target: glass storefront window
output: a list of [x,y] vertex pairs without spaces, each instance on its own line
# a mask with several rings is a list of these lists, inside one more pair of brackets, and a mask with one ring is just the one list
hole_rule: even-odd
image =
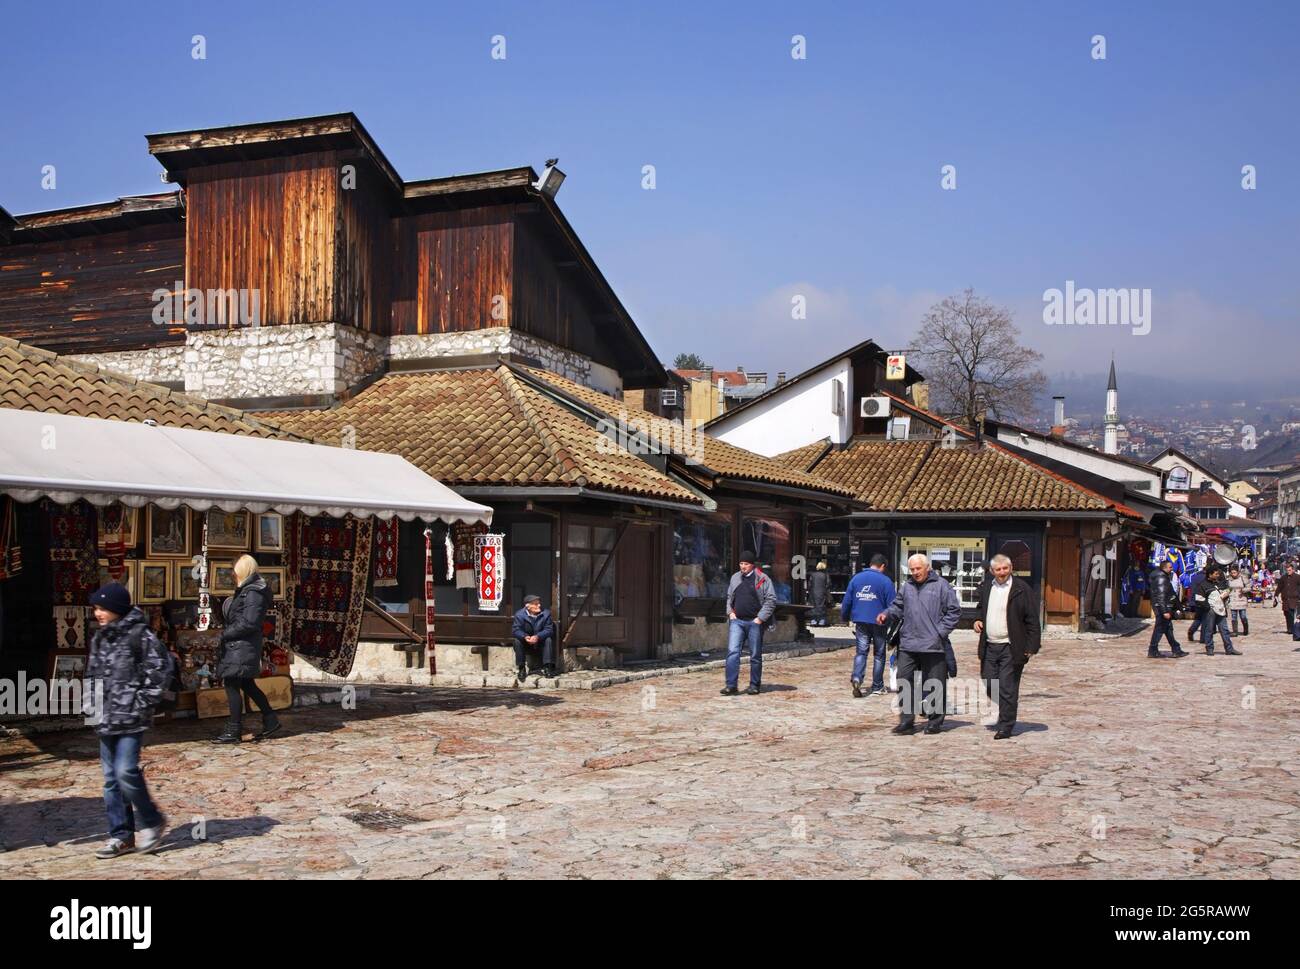
[[726,521],[686,515],[677,518],[674,523],[673,544],[673,566],[674,598],[678,602],[688,598],[725,598],[731,573],[735,570],[731,561],[732,531],[731,524]]
[[[580,523],[570,523],[567,530],[566,566],[565,571],[566,615],[573,618],[583,606],[593,577],[599,574],[615,543],[616,531],[608,526],[596,526]],[[616,562],[610,562],[598,584],[591,592],[591,601],[583,615],[596,616],[613,615],[615,610],[615,586]]]
[[741,545],[754,551],[759,560],[758,564],[762,570],[772,578],[778,602],[792,602],[792,588],[791,577],[792,554],[791,529],[789,523],[776,519],[747,517],[742,519],[741,530]]
[[963,608],[974,608],[978,603],[979,588],[984,576],[984,563],[986,559],[986,542],[985,538],[932,536],[916,536],[901,538],[899,566],[901,578],[907,580],[906,561],[913,554],[924,554],[929,558],[932,568],[953,585]]

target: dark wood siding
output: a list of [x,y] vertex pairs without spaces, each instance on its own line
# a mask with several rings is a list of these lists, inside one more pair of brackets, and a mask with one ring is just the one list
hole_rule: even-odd
[[83,353],[126,350],[184,342],[184,331],[178,326],[159,326],[152,321],[155,289],[171,289],[183,276],[184,250],[183,225],[150,226],[79,238],[0,247],[0,334],[60,353]]
[[[512,294],[512,214],[510,206],[493,206],[409,216],[394,220],[395,270],[392,303],[393,334],[437,333],[509,326]],[[493,297],[502,296],[502,319],[492,318]]]
[[369,332],[388,335],[390,325],[389,300],[389,280],[392,222],[385,197],[388,186],[381,172],[358,158],[354,162],[356,169],[355,188],[340,188],[336,242],[335,320]]
[[249,289],[258,291],[262,324],[293,324],[335,321],[335,301],[340,161],[339,152],[318,152],[301,155],[216,165],[192,171],[187,189],[186,285],[203,290]]
[[611,317],[595,315],[592,311],[585,269],[576,264],[559,266],[554,255],[556,248],[545,244],[532,224],[534,216],[519,215],[516,226],[516,284],[512,326],[539,338],[590,356],[601,363],[617,367],[617,362],[610,352],[600,327],[614,325]]

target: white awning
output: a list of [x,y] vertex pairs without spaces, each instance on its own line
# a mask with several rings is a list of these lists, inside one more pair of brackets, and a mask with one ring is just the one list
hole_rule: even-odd
[[492,508],[467,500],[397,455],[273,439],[21,410],[0,408],[0,492],[26,503],[45,496],[65,505],[81,498],[100,506],[119,502],[136,508],[150,503],[169,509],[183,505],[199,510],[300,512],[323,515],[435,520],[447,522],[491,523]]

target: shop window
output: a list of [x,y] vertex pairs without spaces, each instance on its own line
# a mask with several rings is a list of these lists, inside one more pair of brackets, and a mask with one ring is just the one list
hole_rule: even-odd
[[690,598],[725,598],[730,576],[734,570],[731,560],[732,528],[730,522],[685,515],[675,519],[673,537],[673,567],[674,597],[677,602]]
[[985,538],[932,536],[917,536],[901,538],[899,567],[902,578],[907,580],[906,561],[911,555],[919,553],[929,557],[932,569],[953,585],[963,608],[974,608],[978,603],[979,588],[984,576],[984,564],[986,560],[986,542]]
[[[616,533],[613,527],[570,522],[566,531],[566,560],[565,575],[566,615],[573,618],[582,607],[594,577],[599,575],[616,542]],[[584,614],[595,616],[613,615],[615,611],[615,591],[616,563],[611,561],[596,587],[591,590],[591,601]]]
[[791,566],[793,554],[790,525],[783,520],[765,518],[747,517],[742,519],[741,530],[741,546],[753,550],[759,560],[757,564],[772,579],[778,602],[792,602]]
[[1013,574],[1023,577],[1029,577],[1032,572],[1032,552],[1029,545],[1025,541],[1017,540],[1012,540],[1003,543],[998,549],[998,553],[1007,556],[1011,561]]

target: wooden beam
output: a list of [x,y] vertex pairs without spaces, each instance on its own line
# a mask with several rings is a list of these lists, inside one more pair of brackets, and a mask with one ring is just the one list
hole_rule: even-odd
[[404,194],[407,199],[413,199],[475,191],[527,187],[537,179],[531,168],[526,167],[499,171],[410,182],[405,185]]
[[367,596],[363,600],[363,608],[373,613],[414,642],[423,644],[424,640],[421,636],[388,613],[379,603]]

